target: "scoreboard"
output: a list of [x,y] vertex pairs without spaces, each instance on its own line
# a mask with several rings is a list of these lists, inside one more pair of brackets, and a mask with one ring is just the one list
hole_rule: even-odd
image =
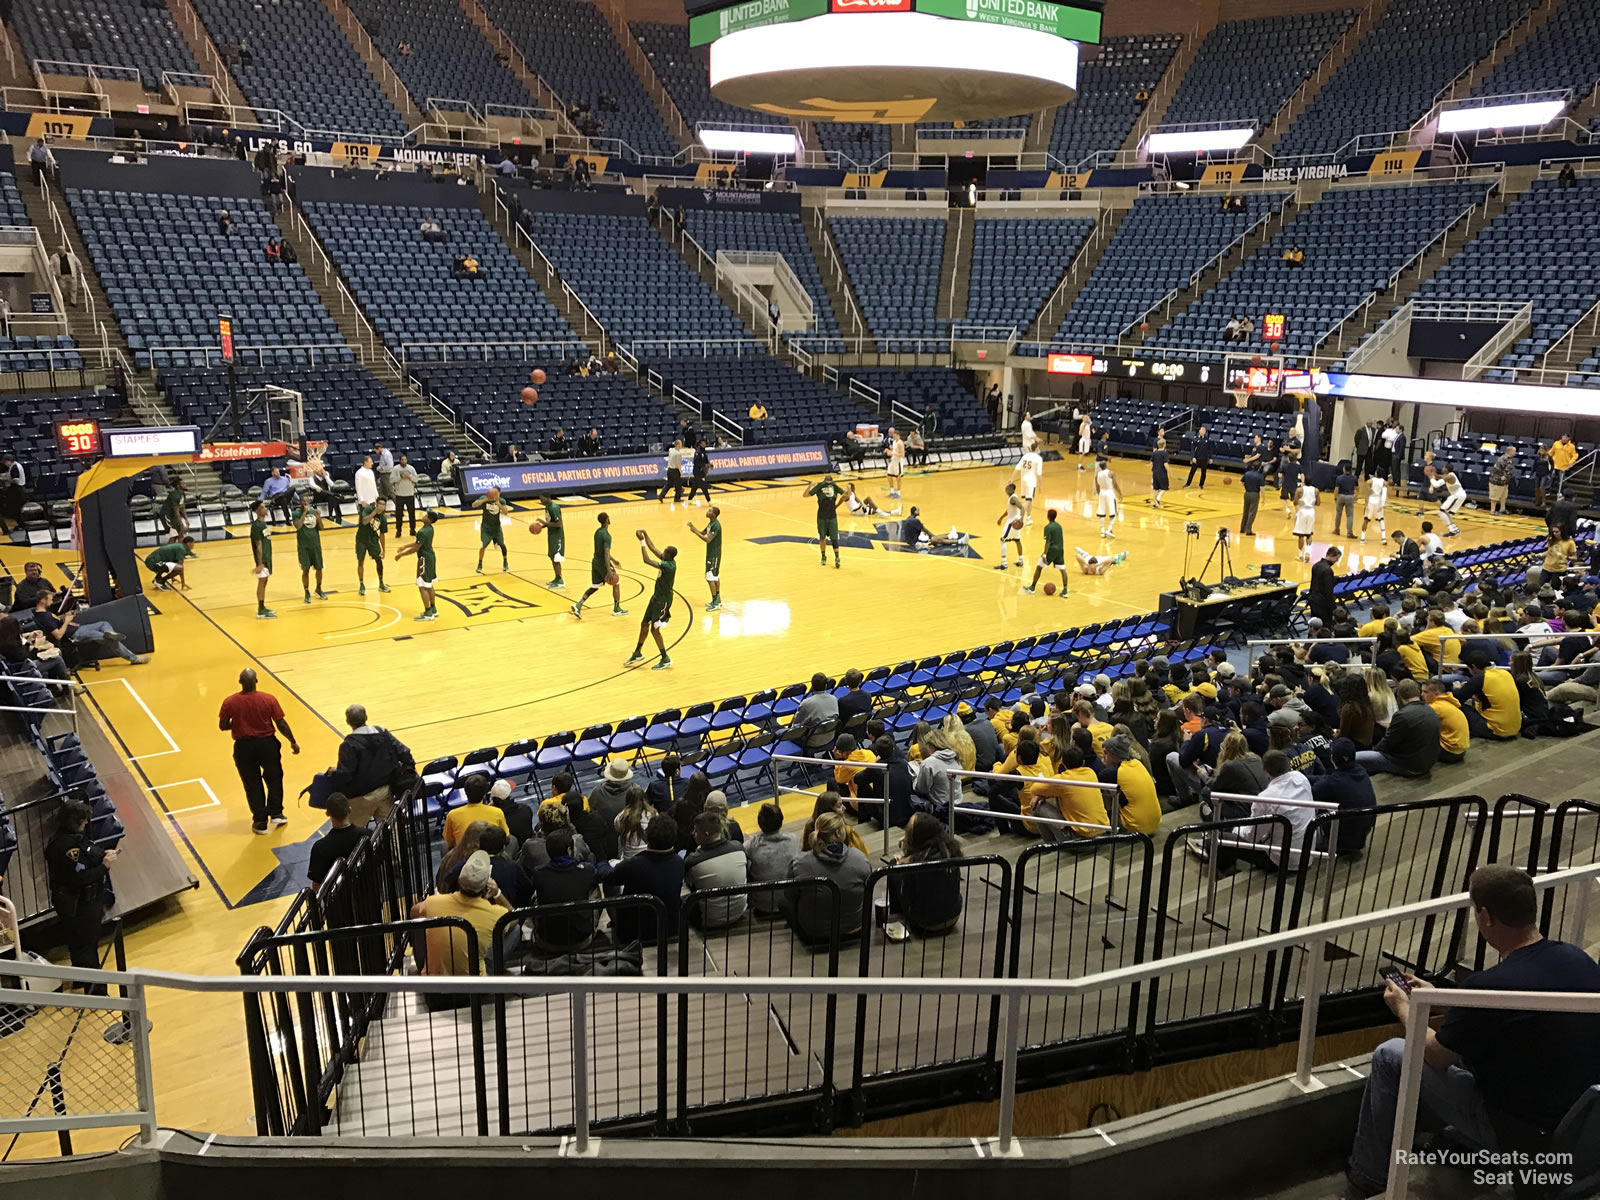
[[64,457],[77,458],[98,456],[102,452],[99,421],[87,418],[73,418],[55,421],[55,439],[58,450]]

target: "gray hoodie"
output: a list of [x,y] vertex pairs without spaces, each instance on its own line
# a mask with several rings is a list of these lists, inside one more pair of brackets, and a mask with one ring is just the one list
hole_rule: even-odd
[[625,781],[616,781],[604,778],[589,796],[587,802],[588,809],[610,826],[614,826],[615,820],[625,807],[627,791],[634,785],[631,778]]
[[[745,850],[749,861],[748,874],[750,883],[767,883],[787,879],[790,867],[800,852],[797,838],[792,833],[780,832],[773,834],[757,834],[745,842]],[[781,911],[783,894],[780,890],[752,894],[751,903],[757,913],[771,916]]]
[[[841,843],[817,847],[795,859],[788,874],[794,879],[831,879],[838,886],[840,893],[839,927],[841,936],[853,934],[860,929],[865,884],[872,871],[871,865],[862,853],[849,845]],[[830,900],[824,888],[797,889],[793,896],[792,921],[797,932],[808,942],[826,942],[830,933]]]
[[937,806],[941,815],[947,812],[952,803],[959,804],[963,794],[963,784],[960,777],[954,776],[949,772],[959,769],[959,762],[954,750],[942,749],[923,759],[913,780],[913,792]]
[[[692,892],[744,886],[748,880],[748,864],[742,845],[727,839],[699,847],[685,858],[685,882]],[[694,924],[705,929],[726,928],[744,918],[747,910],[747,898],[744,894],[713,899],[692,905],[689,910]]]

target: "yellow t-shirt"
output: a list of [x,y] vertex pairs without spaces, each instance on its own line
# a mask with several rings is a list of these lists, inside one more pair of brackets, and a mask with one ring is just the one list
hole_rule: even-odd
[[1095,721],[1090,723],[1087,727],[1091,735],[1093,748],[1096,755],[1100,755],[1105,740],[1114,734],[1114,727],[1106,722]]
[[1124,829],[1152,835],[1158,828],[1161,818],[1161,811],[1152,776],[1142,763],[1129,759],[1118,766],[1117,783],[1122,795],[1121,822]]
[[1162,686],[1162,690],[1168,698],[1171,704],[1178,704],[1186,693],[1175,685],[1170,683]]
[[1383,632],[1386,618],[1378,618],[1369,621],[1359,627],[1357,635],[1366,638],[1374,638]]
[[1559,471],[1564,471],[1570,468],[1578,459],[1578,452],[1575,444],[1565,443],[1558,441],[1552,446],[1551,453],[1552,465]]
[[1508,670],[1492,667],[1484,673],[1479,709],[1487,725],[1496,737],[1509,738],[1520,734],[1522,723],[1520,700],[1515,682]]
[[461,930],[447,927],[429,928],[425,933],[427,953],[426,974],[431,976],[484,974],[490,959],[494,929],[501,916],[508,910],[482,897],[453,892],[432,894],[419,904],[421,915],[428,918],[451,917],[466,919],[476,932],[479,963],[475,966],[468,952],[467,938]]
[[497,826],[509,835],[509,829],[503,812],[494,804],[469,802],[451,810],[445,820],[442,837],[446,847],[454,847],[461,840],[470,824],[476,821],[483,821]]
[[[1102,794],[1098,789],[1081,787],[1058,788],[1061,795],[1059,801],[1063,819],[1086,822],[1085,827],[1073,826],[1075,831],[1086,836],[1096,836],[1103,833],[1105,829],[1094,827],[1108,824]],[[1094,770],[1088,766],[1060,772],[1056,778],[1091,783],[1100,782]]]
[[1430,672],[1421,652],[1415,644],[1408,643],[1397,646],[1397,652],[1412,678],[1419,680],[1427,678]]
[[836,783],[840,786],[842,795],[854,796],[855,792],[853,780],[860,772],[860,768],[843,765],[850,762],[877,762],[875,757],[870,750],[859,748],[849,753],[848,757],[835,767],[834,775]]
[[1429,705],[1439,717],[1441,730],[1440,742],[1442,750],[1454,754],[1464,754],[1470,746],[1470,733],[1466,717],[1457,701],[1452,696],[1443,696]]
[[1446,624],[1436,627],[1431,627],[1412,633],[1412,644],[1423,650],[1437,664],[1453,664],[1459,662],[1459,654],[1460,640],[1453,637],[1449,640],[1442,640],[1445,635],[1453,633]]

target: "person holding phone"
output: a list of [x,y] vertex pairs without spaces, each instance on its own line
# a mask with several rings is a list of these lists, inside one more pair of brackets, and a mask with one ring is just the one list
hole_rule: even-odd
[[[1600,1076],[1600,1014],[1450,1008],[1437,1029],[1427,1028],[1420,1105],[1451,1128],[1454,1138],[1482,1151],[1499,1148],[1493,1112],[1547,1133],[1554,1130],[1575,1102]],[[1600,966],[1580,947],[1543,937],[1538,928],[1538,898],[1529,874],[1513,867],[1496,864],[1478,868],[1468,881],[1474,919],[1481,936],[1499,956],[1499,964],[1469,976],[1463,987],[1484,991],[1600,993]],[[1364,1195],[1381,1194],[1393,1156],[1392,1140],[1405,1040],[1393,1037],[1374,1052],[1348,1168],[1350,1183]],[[1399,979],[1387,974],[1383,1000],[1400,1023],[1407,1023],[1412,993],[1434,985],[1409,972]]]

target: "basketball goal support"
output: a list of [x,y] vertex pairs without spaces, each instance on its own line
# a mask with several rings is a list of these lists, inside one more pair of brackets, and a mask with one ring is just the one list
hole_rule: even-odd
[[245,389],[230,401],[229,407],[202,439],[206,445],[223,439],[224,432],[231,432],[234,440],[239,440],[242,418],[258,412],[263,415],[267,438],[282,442],[291,449],[292,456],[301,461],[305,461],[306,455],[303,393],[276,385],[268,384]]

